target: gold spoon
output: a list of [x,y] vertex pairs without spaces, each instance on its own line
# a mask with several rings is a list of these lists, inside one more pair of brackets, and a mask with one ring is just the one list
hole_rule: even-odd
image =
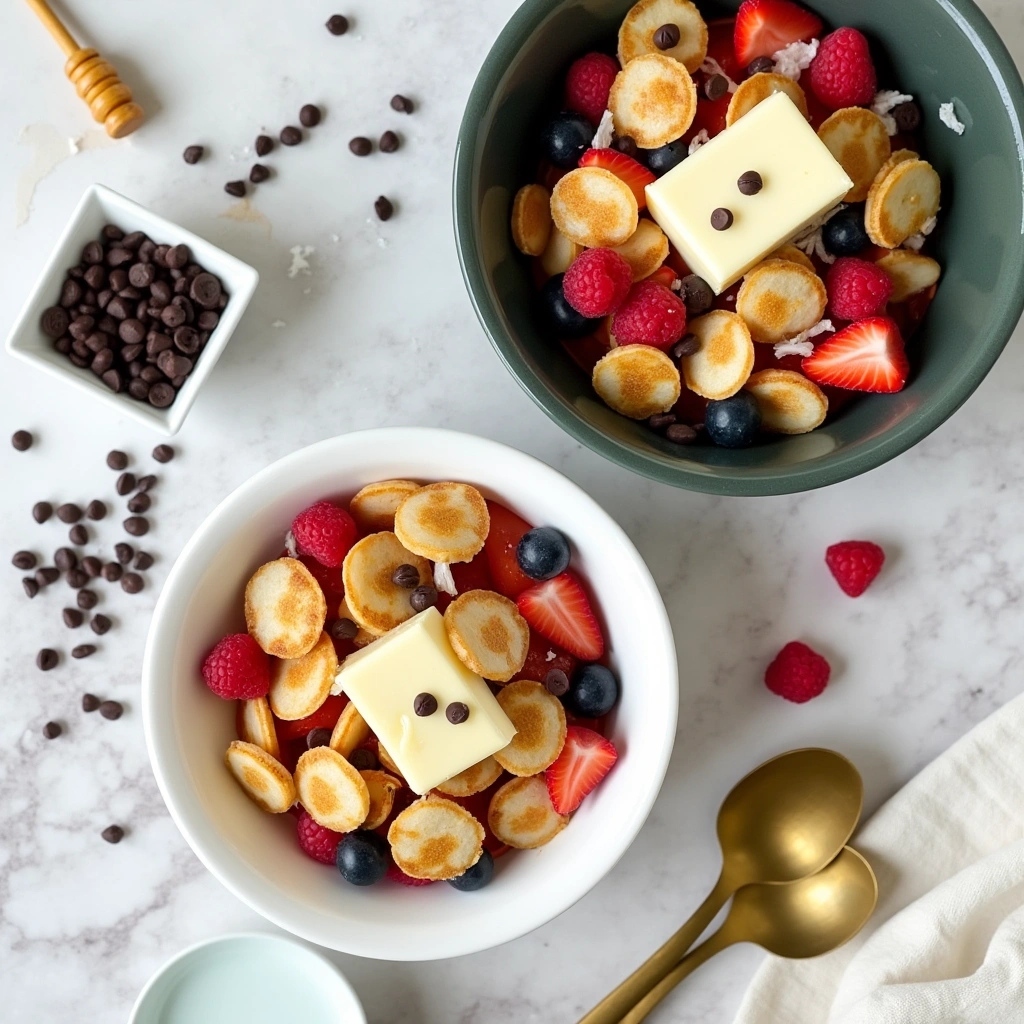
[[729,899],[740,887],[755,883],[789,883],[818,872],[836,858],[852,834],[860,818],[864,785],[855,767],[838,752],[813,748],[791,751],[766,762],[742,779],[727,796],[718,815],[717,829],[724,863],[716,886],[698,910],[661,948],[580,1020],[577,1024],[619,1024],[620,1019],[672,970]]
[[738,890],[726,919],[720,929],[682,959],[678,965],[621,1019],[621,1024],[640,1024],[660,1001],[681,981],[710,958],[731,945],[742,942],[752,942],[781,957],[799,959],[818,956],[831,951],[853,938],[867,922],[875,908],[878,893],[876,879],[868,862],[852,848],[846,847],[834,861],[820,872],[809,877],[786,885],[752,884]]

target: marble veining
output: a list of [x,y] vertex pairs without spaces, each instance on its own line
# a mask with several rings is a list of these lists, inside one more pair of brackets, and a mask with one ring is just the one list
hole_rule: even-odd
[[[71,154],[38,182],[27,222],[15,228],[17,184],[32,157],[18,136],[26,125],[46,124],[66,140],[92,127],[61,72],[61,57],[24,4],[5,4],[0,21],[8,48],[0,73],[12,100],[0,109],[0,325],[9,325],[84,187],[99,180],[222,244],[257,267],[263,280],[248,314],[176,440],[181,458],[162,468],[146,547],[160,555],[137,598],[106,584],[100,608],[116,622],[95,656],[42,675],[32,665],[37,648],[84,642],[59,622],[70,592],[60,583],[29,603],[8,567],[0,595],[0,1000],[5,1021],[123,1021],[138,990],[160,963],[190,943],[231,930],[270,928],[219,885],[190,852],[163,808],[147,763],[138,706],[138,679],[149,613],[175,554],[214,504],[266,463],[315,440],[362,427],[396,424],[440,425],[480,433],[537,454],[583,486],[621,522],[654,570],[675,626],[682,670],[679,739],[664,790],[646,827],[618,867],[581,903],[536,933],[496,950],[439,964],[388,964],[337,955],[376,1024],[551,1024],[570,1022],[690,913],[718,872],[713,815],[733,781],[764,757],[802,743],[833,746],[851,756],[865,774],[869,809],[1020,688],[1024,479],[1020,431],[1024,370],[1020,331],[981,389],[954,418],[918,448],[866,477],[810,495],[752,501],[714,499],[641,481],[583,449],[555,428],[520,391],[486,344],[461,284],[450,224],[449,184],[455,136],[466,94],[489,44],[516,7],[515,0],[353,0],[351,34],[333,39],[322,26],[331,5],[176,3],[172,16],[130,0],[78,6],[71,28],[110,56],[151,117],[143,132],[118,145]],[[19,547],[49,553],[65,540],[66,527],[33,524],[28,511],[36,500],[117,500],[105,451],[122,446],[144,467],[157,437],[4,356],[0,376],[0,510],[6,559]],[[682,986],[651,1020],[684,1024],[728,1024],[761,954],[749,947],[728,951]],[[816,643],[834,662],[834,681],[824,697],[802,708],[782,703],[759,684],[764,665],[782,643],[796,637]],[[293,122],[302,102],[322,102],[326,118],[307,143],[266,159],[277,173],[240,213],[221,187],[247,170],[256,133]],[[839,593],[821,564],[825,545],[852,535],[882,540],[890,563],[870,595],[854,604]],[[1015,0],[981,0],[1019,60],[1024,59],[1024,12]],[[404,136],[400,152],[357,161],[346,149],[349,137],[390,129]],[[127,713],[114,723],[78,710],[83,690],[124,701]],[[372,201],[383,191],[395,201],[397,215],[383,226],[373,218]],[[14,453],[5,438],[23,426],[40,438],[30,453]],[[95,531],[106,553],[118,538],[120,513]],[[389,110],[395,91],[412,96],[418,108],[410,118]],[[129,831],[120,846],[107,845],[98,833],[115,820]],[[209,148],[202,164],[185,166],[180,151],[198,141]],[[47,743],[39,731],[50,717],[65,723],[65,735]],[[295,246],[309,262],[309,272],[288,276]]]

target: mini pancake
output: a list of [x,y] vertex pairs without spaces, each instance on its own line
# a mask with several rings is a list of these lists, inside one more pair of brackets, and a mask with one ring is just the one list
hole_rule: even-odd
[[550,209],[550,195],[547,189],[539,184],[529,184],[521,187],[514,199],[511,220],[513,240],[519,251],[529,256],[540,256],[547,246],[552,227],[552,221]]
[[919,156],[915,151],[907,149],[902,149],[894,151],[877,172],[873,183],[881,183],[888,174],[900,163],[910,160],[920,160]]
[[662,230],[654,221],[647,218],[641,218],[638,222],[636,230],[628,240],[614,250],[622,256],[631,267],[634,282],[647,278],[663,265],[669,253],[669,243],[667,237]]
[[[358,647],[365,647],[378,638],[357,623],[358,630],[351,642]],[[344,596],[339,603],[337,611],[337,615],[338,619],[345,618],[355,622],[352,612]]]
[[366,784],[369,795],[370,807],[367,815],[361,827],[365,829],[376,829],[386,821],[392,810],[395,793],[402,788],[402,781],[380,770],[364,770],[359,773]]
[[372,483],[362,488],[350,501],[349,509],[362,535],[385,531],[394,531],[394,513],[403,500],[422,486],[414,481],[397,479]]
[[481,855],[485,833],[481,824],[461,805],[442,797],[426,796],[412,804],[396,817],[389,828],[388,835],[394,861],[401,870],[413,878],[443,880],[457,877],[474,865]]
[[572,169],[554,185],[551,202],[551,212],[556,228],[570,240],[584,247],[615,247],[627,241],[635,231],[638,223],[638,206],[635,196],[627,184],[609,171],[595,166]]
[[895,303],[900,303],[937,283],[941,275],[941,265],[932,258],[908,250],[896,249],[879,259],[876,264],[885,270],[893,284],[893,291],[889,301]]
[[306,751],[300,757],[296,766],[294,779],[299,801],[314,820],[325,828],[344,833],[359,827],[365,821],[370,809],[370,798],[367,784],[358,771],[341,755],[329,747],[319,746]]
[[[692,74],[698,70],[706,57],[708,42],[708,29],[697,7],[689,0],[640,0],[630,10],[621,24],[618,35],[618,59],[623,66],[635,58],[650,53],[661,54],[679,61]],[[676,46],[663,50],[654,42],[654,36],[659,27],[670,23],[679,29],[680,38]]]
[[377,752],[380,763],[391,773],[401,778],[405,778],[397,764],[385,748],[378,742]]
[[781,246],[767,257],[766,260],[782,259],[797,264],[812,272],[817,273],[811,258],[796,246],[788,243]]
[[819,387],[798,372],[781,369],[767,369],[751,375],[744,388],[755,396],[762,418],[762,428],[768,432],[792,435],[807,433],[817,428],[825,419],[828,409],[828,400]]
[[761,72],[753,75],[741,83],[733,95],[728,108],[726,118],[727,127],[733,124],[757,105],[778,92],[782,92],[789,96],[806,119],[809,115],[806,96],[801,86],[788,77],[772,72]]
[[594,366],[592,381],[596,392],[608,406],[617,412],[632,419],[643,420],[658,412],[665,412],[672,408],[681,393],[680,375],[675,365],[663,351],[648,345],[626,345],[613,348]]
[[682,63],[658,51],[636,57],[628,62],[615,78],[609,94],[608,107],[613,115],[616,134],[631,136],[640,148],[654,149],[677,140],[690,128],[697,110],[696,88],[688,70]]
[[349,550],[343,564],[343,579],[345,590],[345,600],[354,621],[372,635],[382,636],[415,614],[409,599],[411,591],[393,583],[392,575],[400,565],[411,564],[420,572],[420,585],[432,584],[432,571],[428,561],[408,550],[393,532],[381,532],[364,537]]
[[560,815],[553,808],[544,776],[536,775],[531,777],[512,779],[497,790],[491,800],[488,813],[488,823],[491,833],[504,844],[517,849],[532,849],[545,845],[567,826],[570,815]]
[[747,273],[737,294],[736,310],[748,327],[754,342],[775,344],[800,334],[820,321],[827,305],[828,297],[825,285],[817,274],[797,263],[785,260],[766,260]]
[[495,592],[484,590],[472,590],[460,595],[453,600],[444,613],[444,622],[449,642],[456,655],[470,670],[487,679],[503,682],[510,680],[524,665],[529,648],[530,628],[513,601]]
[[254,744],[236,740],[229,745],[225,757],[226,766],[249,798],[263,810],[272,813],[284,813],[294,804],[296,797],[296,787],[292,776],[285,767],[266,751]]
[[287,721],[295,721],[306,717],[315,711],[323,704],[330,692],[338,667],[337,657],[331,638],[323,632],[312,649],[300,658],[274,661],[271,665],[271,681],[268,697],[269,704],[277,718]]
[[542,772],[556,760],[564,745],[566,736],[566,717],[562,703],[540,683],[529,680],[519,680],[503,687],[496,696],[497,701],[516,729],[516,734],[508,745],[493,756],[505,770],[516,776],[528,777]]
[[464,483],[446,482],[427,485],[408,497],[395,513],[395,534],[407,549],[426,559],[450,563],[468,562],[482,549],[490,528],[490,518],[485,500],[476,488]]
[[879,170],[891,156],[891,141],[882,119],[872,111],[859,107],[849,107],[838,110],[825,120],[818,130],[818,136],[854,183],[843,199],[848,203],[859,203],[865,200]]
[[345,706],[334,726],[328,746],[347,759],[351,754],[367,740],[370,734],[369,726],[362,717],[355,705],[350,701]]
[[248,631],[266,653],[281,658],[298,658],[310,651],[320,638],[326,619],[326,601],[320,587],[308,569],[299,560],[285,557],[272,561],[260,567],[248,582],[245,590],[244,611]]
[[484,791],[496,782],[501,775],[503,770],[500,764],[492,757],[488,757],[435,787],[435,791],[447,796],[462,798],[468,797]]
[[735,394],[748,379],[754,364],[754,349],[749,329],[740,315],[722,310],[714,310],[688,323],[687,330],[698,338],[701,344],[697,352],[680,360],[686,386],[699,396],[713,400],[720,400]]
[[911,236],[920,232],[927,221],[938,213],[941,196],[941,182],[938,174],[926,160],[906,160],[897,164],[881,182],[876,179],[869,193],[865,209],[865,225],[870,239],[877,245],[891,249],[897,248]]
[[539,258],[539,263],[545,275],[549,278],[565,272],[583,251],[584,247],[566,237],[560,230],[553,226],[546,248]]
[[273,718],[268,701],[265,697],[239,701],[237,720],[237,730],[242,740],[260,747],[276,759],[280,759],[280,747]]

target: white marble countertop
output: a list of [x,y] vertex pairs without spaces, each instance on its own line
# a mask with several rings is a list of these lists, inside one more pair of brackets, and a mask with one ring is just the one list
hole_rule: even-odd
[[[62,584],[29,603],[11,567],[0,592],[0,996],[6,1021],[123,1021],[139,988],[163,961],[189,943],[232,930],[268,927],[205,872],[168,819],[148,767],[138,706],[138,678],[149,613],[172,558],[214,504],[257,469],[300,446],[351,429],[390,424],[442,425],[490,436],[539,455],[583,486],[621,522],[652,566],[674,623],[682,668],[680,723],[675,758],[651,819],[619,866],[577,906],[534,934],[489,952],[439,964],[391,964],[338,956],[376,1024],[570,1022],[689,915],[718,872],[713,816],[732,782],[766,756],[804,743],[836,747],[860,766],[872,809],[961,734],[1019,691],[1022,665],[1024,449],[1019,440],[1024,374],[1021,332],[967,406],[920,447],[862,479],[791,499],[725,500],[681,492],[640,480],[573,443],[523,395],[486,343],[463,289],[450,224],[449,182],[457,124],[476,69],[517,0],[355,0],[340,7],[356,20],[350,35],[334,39],[322,27],[334,4],[180,0],[172,6],[109,0],[79,7],[75,28],[115,63],[151,114],[145,129],[123,144],[70,154],[39,182],[26,221],[18,226],[18,191],[38,145],[79,135],[92,125],[61,73],[61,55],[23,4],[4,4],[0,17],[5,53],[0,76],[0,326],[5,332],[85,186],[99,180],[221,244],[258,268],[263,281],[247,315],[175,442],[181,457],[160,472],[149,547],[160,554],[144,594],[134,598],[107,586],[102,606],[117,622],[96,656],[43,675],[32,664],[38,647],[73,645],[59,614],[69,592]],[[121,446],[146,467],[157,436],[4,355],[0,357],[0,513],[5,561],[19,547],[51,552],[65,537],[58,523],[36,526],[28,513],[36,500],[115,498],[105,452]],[[747,946],[726,952],[681,987],[656,1015],[657,1021],[728,1023],[761,953]],[[259,189],[249,220],[230,219],[222,183],[245,174],[257,129],[292,123],[302,102],[322,102],[327,116],[307,144],[269,158],[279,176]],[[774,699],[759,682],[767,658],[794,637],[815,642],[833,660],[835,679],[824,696],[802,708]],[[821,564],[826,544],[852,536],[884,542],[890,564],[868,596],[854,604],[840,594]],[[1019,60],[1024,59],[1024,12],[1015,0],[981,0]],[[405,135],[401,152],[360,162],[348,154],[347,139],[392,127]],[[127,713],[116,723],[77,710],[84,690],[124,701]],[[372,219],[372,200],[382,191],[396,200],[397,215],[384,226]],[[16,427],[33,430],[39,441],[28,454],[16,454],[5,440]],[[309,245],[310,274],[288,275],[291,247]],[[179,153],[193,141],[209,146],[205,162],[188,168]],[[104,844],[98,833],[113,820],[129,829],[120,846]],[[412,118],[388,109],[395,91],[417,101]],[[66,723],[65,735],[48,744],[39,732],[50,717]],[[119,536],[116,518],[98,530],[106,551]]]

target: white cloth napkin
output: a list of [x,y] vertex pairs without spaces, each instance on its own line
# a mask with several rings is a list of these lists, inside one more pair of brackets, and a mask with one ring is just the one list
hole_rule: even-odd
[[852,843],[870,861],[879,881],[879,904],[873,919],[855,940],[833,953],[810,961],[788,961],[770,956],[754,978],[735,1021],[740,1024],[1024,1024],[1024,697],[1019,697],[979,725],[924,770],[864,824]]

